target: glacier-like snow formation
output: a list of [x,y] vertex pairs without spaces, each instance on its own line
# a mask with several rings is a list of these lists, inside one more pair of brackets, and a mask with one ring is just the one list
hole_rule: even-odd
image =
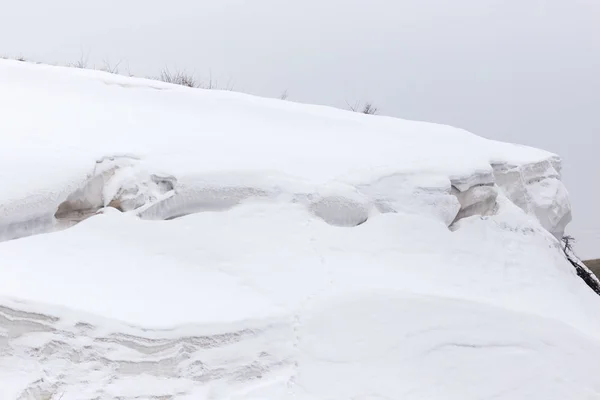
[[560,158],[541,150],[488,140],[449,126],[367,115],[228,92],[194,89],[104,73],[0,60],[0,179],[0,383],[0,398],[13,399],[384,399],[443,400],[600,399],[600,382],[593,370],[600,354],[600,299],[580,278],[565,258],[559,241],[572,216],[567,192],[560,178]]

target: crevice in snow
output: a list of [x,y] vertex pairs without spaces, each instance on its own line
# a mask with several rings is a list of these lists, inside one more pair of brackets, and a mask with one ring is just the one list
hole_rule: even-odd
[[67,228],[109,207],[125,212],[132,212],[140,218],[150,220],[169,220],[200,212],[226,211],[248,200],[288,201],[304,206],[308,211],[328,224],[341,227],[353,227],[363,224],[375,213],[392,213],[399,212],[433,216],[454,231],[457,221],[476,215],[487,216],[496,214],[498,190],[502,190],[513,203],[540,221],[543,227],[558,238],[571,218],[570,207],[564,186],[560,180],[560,163],[553,159],[527,165],[491,164],[491,171],[477,171],[467,176],[451,177],[427,173],[404,173],[390,174],[372,182],[356,185],[334,182],[304,191],[292,191],[284,185],[258,183],[254,186],[241,177],[239,185],[230,178],[215,177],[188,177],[182,182],[170,175],[149,172],[141,166],[141,161],[135,155],[116,155],[98,158],[92,173],[82,186],[68,195],[58,206],[53,215],[46,218],[14,223],[1,227],[5,231],[10,230],[10,239]]
[[250,187],[238,186],[240,187],[230,186],[219,187],[214,185],[198,186],[194,187],[185,185],[181,185],[170,190],[174,190],[173,195],[161,201],[156,202],[144,209],[136,213],[141,219],[156,220],[169,220],[195,213],[211,211],[225,211],[233,207],[250,198],[267,198],[274,194],[266,190]]
[[76,223],[96,213],[99,209],[103,207],[103,199],[102,194],[105,183],[105,176],[102,174],[93,177],[87,181],[85,185],[69,195],[66,200],[61,203],[54,215],[57,221],[63,221]]
[[[247,186],[231,186],[201,185],[193,186],[183,185],[174,189],[173,195],[136,212],[140,218],[151,220],[170,220],[196,213],[205,212],[226,211],[250,199],[258,200],[267,199],[274,201],[281,201],[281,191],[265,189]],[[368,202],[355,192],[348,196],[340,194],[297,193],[295,194],[282,194],[287,201],[305,206],[310,212],[330,225],[345,227],[352,227],[362,224],[368,219],[371,208]]]
[[83,186],[72,193],[60,204],[54,216],[60,226],[69,226],[81,221],[95,214],[105,207],[111,207],[123,212],[132,211],[165,198],[165,194],[173,191],[176,183],[176,178],[165,175],[150,174],[138,167],[137,158],[130,156],[112,156],[102,158],[97,161],[92,175]]
[[460,209],[460,205],[456,197],[450,194],[450,183],[447,177],[439,174],[421,173],[399,173],[388,175],[369,183],[360,184],[356,188],[366,199],[368,203],[379,213],[399,213],[427,215],[441,221],[447,226],[452,223]]
[[50,213],[46,215],[36,216],[24,221],[17,221],[0,224],[0,242],[3,241],[12,240],[24,237],[48,232],[52,230],[55,224],[55,220],[52,214]]
[[487,216],[495,214],[497,209],[497,205],[496,201],[498,194],[497,189],[494,184],[477,184],[461,192],[453,182],[451,189],[451,192],[458,200],[460,204],[460,209],[451,225],[452,225],[464,218],[476,215]]

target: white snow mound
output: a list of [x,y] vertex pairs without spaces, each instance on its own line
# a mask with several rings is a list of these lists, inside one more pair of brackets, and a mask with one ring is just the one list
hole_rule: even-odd
[[491,141],[452,127],[355,113],[228,92],[200,90],[104,73],[0,60],[0,179],[0,383],[1,399],[397,399],[431,400],[600,399],[600,382],[593,370],[600,355],[600,300],[565,260],[558,241],[571,217],[568,194],[560,179],[560,158],[542,150]]

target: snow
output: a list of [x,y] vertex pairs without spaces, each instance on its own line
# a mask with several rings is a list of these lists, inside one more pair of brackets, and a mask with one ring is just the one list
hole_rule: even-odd
[[[439,125],[381,117],[376,118],[325,107],[303,105],[221,91],[201,91],[138,79],[127,78],[94,71],[77,71],[61,68],[25,64],[2,60],[0,77],[3,93],[0,105],[5,112],[0,128],[9,141],[0,151],[3,167],[0,174],[6,188],[2,191],[0,217],[12,220],[56,208],[65,195],[75,190],[94,169],[96,162],[114,156],[140,158],[145,172],[172,175],[182,182],[212,173],[229,174],[233,181],[246,181],[245,175],[253,175],[269,187],[299,182],[311,185],[326,185],[332,181],[354,184],[365,184],[389,175],[411,172],[437,173],[449,178],[464,179],[471,176],[489,177],[497,160],[512,164],[546,160],[552,155],[539,150],[517,146],[496,144],[461,130]],[[470,157],[460,157],[466,151]]]
[[560,180],[560,158],[540,150],[487,140],[453,127],[367,115],[228,92],[197,90],[92,71],[51,67],[0,60],[0,135],[4,145],[0,149],[0,260],[0,382],[0,398],[125,399],[267,399],[533,399],[600,399],[600,381],[593,372],[600,352],[600,301],[565,260],[558,240],[571,217],[567,191]]
[[[588,399],[597,398],[600,384],[593,371],[582,371],[581,376],[572,376],[572,369],[580,369],[582,364],[592,365],[600,354],[593,339],[581,337],[577,343],[571,341],[579,334],[567,326],[555,321],[458,300],[403,295],[379,291],[375,293],[361,293],[324,304],[315,311],[306,322],[301,346],[303,355],[297,384],[308,393],[316,391],[324,398],[351,398],[359,394],[358,398],[372,399],[389,398],[414,399],[484,399],[491,398],[514,399],[563,399],[567,398]],[[591,354],[585,350],[589,347],[594,349]],[[441,301],[445,311],[440,313]],[[322,380],[324,374],[331,379]],[[557,360],[566,360],[562,365]],[[338,335],[342,329],[346,334]]]

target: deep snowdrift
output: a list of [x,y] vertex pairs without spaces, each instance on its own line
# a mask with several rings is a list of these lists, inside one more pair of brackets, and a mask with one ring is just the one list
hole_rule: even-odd
[[600,399],[600,382],[593,370],[600,354],[600,300],[578,277],[561,252],[558,239],[571,218],[567,192],[560,180],[560,158],[536,149],[490,141],[455,128],[259,98],[237,93],[198,90],[97,72],[34,65],[0,60],[0,179],[0,276],[0,382],[0,398],[125,399],[272,398],[327,399]]

